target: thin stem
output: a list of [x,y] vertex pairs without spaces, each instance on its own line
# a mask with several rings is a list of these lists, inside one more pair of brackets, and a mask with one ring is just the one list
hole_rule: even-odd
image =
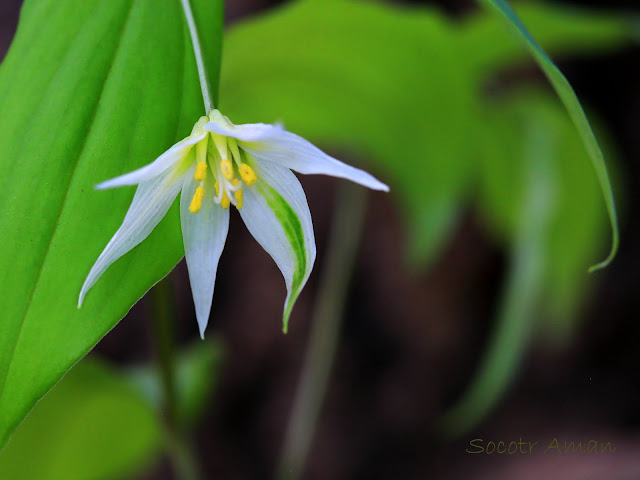
[[152,331],[159,374],[163,390],[163,403],[162,407],[166,432],[167,448],[177,478],[184,480],[199,480],[199,475],[198,465],[190,447],[178,425],[177,394],[175,376],[175,352],[174,333],[172,327],[172,320],[175,316],[176,312],[171,285],[171,277],[166,277],[153,288],[150,293],[152,304],[153,327]]
[[197,462],[193,453],[193,447],[177,432],[169,429],[166,434],[169,454],[175,471],[176,477],[181,480],[202,480]]
[[345,302],[366,213],[366,192],[362,187],[346,184],[339,191],[327,255],[327,263],[322,273],[318,296],[312,318],[312,328],[309,344],[284,442],[283,449],[277,474],[278,480],[298,480],[302,475],[316,426],[320,413],[335,355]]
[[150,293],[153,312],[153,328],[152,332],[160,378],[163,389],[163,409],[169,424],[173,424],[176,419],[175,361],[173,335],[171,321],[174,311],[170,281],[170,277],[166,277],[153,288]]
[[195,22],[189,0],[181,0],[182,5],[189,30],[191,38],[196,62],[198,71],[205,110],[207,114],[214,108],[213,102],[209,90],[208,76],[206,71],[198,34]]

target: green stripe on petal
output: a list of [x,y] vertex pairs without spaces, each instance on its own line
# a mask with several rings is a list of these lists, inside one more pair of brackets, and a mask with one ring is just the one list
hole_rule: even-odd
[[289,169],[265,162],[264,164],[255,164],[258,184],[244,188],[244,205],[239,211],[248,229],[257,241],[273,259],[282,273],[287,287],[287,295],[283,311],[283,332],[287,332],[289,318],[293,307],[308,278],[315,260],[316,249],[311,218],[305,194],[297,178]]
[[290,294],[285,308],[283,320],[283,330],[286,334],[288,327],[288,320],[294,304],[302,288],[306,275],[307,261],[304,234],[300,220],[296,213],[286,201],[275,189],[262,182],[258,190],[265,198],[269,206],[282,226],[294,254],[295,264]]

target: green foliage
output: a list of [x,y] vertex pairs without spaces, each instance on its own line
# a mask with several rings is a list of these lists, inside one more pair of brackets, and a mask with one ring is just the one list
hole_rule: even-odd
[[[601,54],[628,44],[633,34],[633,26],[627,17],[618,13],[573,7],[555,2],[516,2],[517,13],[540,46],[557,57]],[[491,75],[501,68],[511,68],[515,64],[522,64],[530,61],[530,57],[511,31],[505,27],[503,18],[489,9],[483,9],[462,19],[462,27],[459,32],[459,38],[468,51],[463,57],[482,75]]]
[[114,479],[136,474],[146,466],[160,450],[162,437],[161,427],[152,408],[127,382],[95,359],[87,359],[78,364],[36,407],[29,416],[20,426],[0,455],[0,477],[8,479],[33,480],[85,479]]
[[619,235],[615,205],[613,194],[602,152],[588,120],[571,86],[565,77],[531,35],[506,0],[483,0],[483,3],[495,8],[505,21],[522,39],[535,60],[545,73],[567,110],[582,138],[595,170],[602,190],[612,229],[612,243],[609,255],[604,261],[591,267],[590,272],[606,266],[613,260],[619,244]]
[[[579,135],[561,106],[545,90],[530,91],[517,95],[485,94],[487,82],[501,68],[524,62],[530,56],[503,26],[501,17],[480,12],[458,23],[431,9],[402,9],[362,2],[309,2],[301,2],[233,29],[227,37],[222,88],[225,112],[243,121],[283,120],[288,128],[316,141],[351,152],[392,186],[392,193],[406,215],[412,258],[424,266],[437,255],[455,221],[457,211],[474,195],[480,196],[479,208],[493,231],[511,250],[512,261],[497,314],[496,330],[471,390],[443,422],[452,434],[470,427],[489,411],[509,384],[531,339],[532,323],[543,315],[566,327],[572,318],[587,281],[586,269],[600,246],[603,221],[602,197],[593,171],[586,162],[590,156],[603,189],[614,232],[614,253],[617,243],[615,211],[602,156],[585,116],[568,83],[509,9],[507,20],[516,23],[533,53],[559,93],[578,128]],[[631,41],[631,30],[625,17],[560,8],[544,4],[523,4],[520,10],[526,24],[540,36],[541,45],[564,54],[590,53],[618,47]],[[547,146],[543,149],[530,144],[532,132]]]
[[[455,222],[457,212],[470,192],[477,166],[475,159],[479,139],[478,126],[484,122],[481,92],[487,77],[506,62],[523,61],[527,55],[493,17],[482,12],[458,23],[431,9],[401,9],[362,2],[298,2],[274,13],[245,23],[231,30],[226,40],[222,86],[225,113],[240,121],[284,120],[288,128],[320,143],[357,153],[362,162],[392,184],[394,197],[401,202],[408,226],[411,258],[425,265],[435,257]],[[618,46],[630,40],[629,24],[620,16],[568,12],[553,6],[524,4],[521,12],[534,31],[539,31],[544,45],[564,53],[591,52],[596,39],[601,50]],[[259,50],[254,49],[257,42],[263,47]]]
[[357,153],[359,159],[392,185],[393,195],[400,200],[405,208],[413,255],[426,261],[436,255],[452,225],[472,169],[473,143],[466,139],[473,138],[475,113],[474,88],[465,62],[458,61],[458,43],[455,30],[447,19],[436,10],[405,11],[367,2],[301,2],[235,28],[227,35],[221,89],[225,114],[240,122],[284,120],[287,128],[316,142]]
[[[203,342],[199,341],[181,353],[176,362],[175,382],[177,402],[177,423],[186,428],[193,425],[210,404],[219,377],[219,373],[223,355],[222,343],[218,340],[207,339]],[[132,383],[157,410],[161,410],[163,393],[159,375],[155,366],[135,367],[129,374]]]
[[[154,0],[73,1],[69,0],[30,0],[25,3],[14,43],[0,69],[0,116],[3,127],[0,138],[0,205],[0,233],[3,243],[0,253],[0,332],[0,446],[41,396],[112,327],[151,286],[170,271],[183,254],[177,215],[171,213],[145,242],[111,268],[89,294],[81,310],[76,307],[78,292],[91,266],[121,222],[135,189],[95,192],[94,184],[146,164],[178,139],[185,137],[203,110],[195,62],[180,2],[168,2],[160,9]],[[192,2],[201,31],[211,78],[217,78],[221,44],[222,1],[199,0]]]
[[584,149],[581,139],[563,108],[542,90],[524,90],[487,106],[486,119],[482,128],[480,211],[483,217],[496,235],[513,243],[508,273],[504,281],[503,293],[496,315],[497,321],[473,382],[461,399],[441,420],[442,427],[451,436],[462,434],[477,424],[497,402],[515,376],[536,328],[537,318],[551,318],[556,331],[566,330],[584,289],[586,278],[584,266],[594,252],[598,239],[602,237],[605,216],[595,172],[584,168]]
[[[457,212],[479,191],[485,217],[513,249],[512,287],[506,287],[499,325],[510,324],[513,332],[526,332],[523,306],[547,293],[552,300],[548,311],[569,318],[582,291],[583,267],[597,247],[602,215],[597,214],[599,198],[575,133],[545,92],[491,105],[482,90],[497,68],[524,61],[525,55],[497,28],[496,18],[481,14],[458,22],[430,9],[396,9],[368,2],[304,2],[293,3],[275,13],[236,27],[228,36],[222,87],[224,112],[236,122],[284,120],[290,129],[320,143],[354,153],[392,187],[408,225],[411,256],[425,265],[437,255],[455,224]],[[92,185],[145,164],[186,134],[203,110],[193,54],[179,2],[169,2],[160,9],[154,0],[38,0],[27,0],[13,46],[0,69],[0,168],[0,234],[3,244],[0,254],[0,447],[38,399],[126,313],[130,306],[173,267],[183,253],[176,210],[171,211],[144,243],[113,265],[90,292],[81,311],[76,308],[77,295],[89,269],[122,220],[135,189],[95,192]],[[544,47],[567,54],[617,47],[630,39],[626,21],[619,17],[562,11],[545,5],[524,5],[522,16]],[[555,155],[548,174],[553,193],[547,224],[529,243],[523,241],[521,220],[532,214],[531,202],[520,194],[529,190],[523,143],[534,116]],[[615,212],[601,153],[581,108],[566,80],[532,39],[504,1],[491,2],[522,37],[558,91],[582,135],[604,191],[617,245]],[[221,44],[222,0],[192,0],[211,79],[216,87]],[[213,357],[193,353],[193,380],[188,382],[183,421],[191,422],[202,405],[188,400],[207,397],[202,377]],[[539,272],[519,267],[522,255],[539,254],[544,244],[546,258]],[[509,368],[503,368],[485,393],[495,399],[509,378]],[[496,339],[496,359],[517,358],[527,341],[509,351]],[[513,295],[522,296],[524,304],[513,304]]]
[[545,142],[549,144],[549,154],[553,160],[553,189],[548,192],[552,202],[552,216],[545,240],[545,250],[549,260],[546,266],[544,282],[544,314],[563,324],[570,321],[588,277],[584,273],[584,267],[601,243],[605,210],[600,198],[597,178],[592,170],[584,168],[585,155],[581,139],[567,115],[549,95],[540,90],[524,90],[487,106],[487,120],[484,124],[481,189],[481,203],[483,215],[498,236],[508,239],[514,236],[523,215],[524,198],[522,194],[528,174],[522,162],[514,162],[513,158],[520,158],[526,136],[527,125],[534,121],[544,130]]

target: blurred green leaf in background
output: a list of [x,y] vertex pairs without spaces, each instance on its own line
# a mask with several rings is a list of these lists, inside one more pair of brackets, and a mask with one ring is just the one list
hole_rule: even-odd
[[163,433],[159,418],[151,406],[125,379],[102,362],[92,358],[83,361],[70,371],[38,405],[21,425],[6,447],[0,454],[0,470],[2,478],[26,480],[93,479],[116,479],[140,473],[162,449]]
[[[514,271],[506,277],[502,301],[497,310],[496,332],[475,388],[487,401],[477,403],[477,392],[460,401],[472,408],[460,418],[468,429],[491,409],[512,379],[536,329],[528,323],[548,318],[551,331],[565,340],[588,280],[586,272],[601,250],[606,205],[613,227],[613,255],[618,235],[612,194],[599,146],[568,82],[509,9],[507,22],[515,22],[570,112],[568,116],[550,89],[531,89],[524,81],[491,86],[492,81],[507,70],[523,64],[531,57],[505,25],[502,17],[484,9],[457,21],[432,8],[400,8],[362,2],[321,2],[302,1],[236,27],[227,35],[221,88],[225,111],[244,121],[284,120],[287,127],[318,143],[349,152],[383,178],[389,178],[399,208],[406,222],[410,264],[429,268],[449,239],[460,213],[478,197],[477,211],[495,238],[513,252]],[[520,2],[517,11],[543,47],[565,55],[591,54],[618,48],[632,41],[632,24],[623,15],[571,9],[550,4]],[[530,175],[530,155],[527,148],[532,123],[548,147],[548,211],[548,224],[542,232],[531,228],[537,220],[523,195]],[[545,260],[531,273],[517,273],[519,259],[531,257]],[[522,241],[522,231],[536,232],[536,241]],[[252,53],[251,65],[240,60]],[[263,48],[254,52],[258,40]]]
[[[174,448],[161,416],[162,396],[159,374],[156,368],[148,365],[134,367],[127,372],[118,372],[105,362],[94,357],[88,357],[73,368],[34,409],[28,417],[18,428],[0,455],[0,478],[28,479],[109,479],[134,478],[162,453]],[[219,374],[223,351],[220,340],[209,340],[200,341],[181,352],[177,360],[176,389],[178,422],[185,430],[191,427],[210,405]]]
[[[177,423],[186,429],[193,426],[196,421],[206,412],[206,407],[209,406],[217,384],[224,351],[221,341],[208,338],[205,342],[199,341],[180,352],[177,362],[176,371]],[[133,368],[128,374],[133,386],[160,412],[163,406],[163,395],[160,374],[155,367],[144,366]]]
[[483,3],[495,8],[504,19],[507,25],[513,29],[522,39],[534,58],[549,80],[559,97],[563,102],[583,141],[592,163],[600,184],[611,225],[612,233],[612,243],[609,255],[605,260],[591,267],[590,272],[606,266],[613,260],[617,251],[619,242],[619,234],[614,196],[603,154],[591,126],[577,97],[571,86],[566,78],[532,36],[506,0],[483,0]]

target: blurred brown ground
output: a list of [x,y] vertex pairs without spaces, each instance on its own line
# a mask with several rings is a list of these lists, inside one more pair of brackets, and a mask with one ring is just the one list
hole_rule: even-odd
[[[458,396],[472,376],[486,342],[505,265],[503,255],[490,241],[470,209],[438,264],[427,274],[410,273],[403,258],[405,239],[399,215],[387,195],[371,194],[364,242],[360,250],[336,364],[304,479],[312,480],[383,479],[504,480],[640,480],[639,348],[640,230],[633,214],[640,206],[640,47],[605,56],[560,64],[581,99],[604,120],[620,150],[623,175],[622,249],[613,265],[599,275],[599,285],[578,321],[582,327],[570,348],[558,352],[539,344],[532,349],[513,387],[500,406],[476,431],[457,442],[445,442],[433,429],[433,421]],[[302,177],[313,216],[319,252],[317,266],[293,314],[288,336],[280,334],[279,315],[285,292],[279,271],[233,215],[228,243],[221,261],[209,334],[221,335],[228,348],[219,391],[197,433],[196,444],[208,477],[228,480],[269,479],[276,465],[309,330],[308,319],[322,267],[336,181],[325,177]],[[471,455],[464,452],[471,439],[551,442],[556,437],[561,441],[594,439],[616,445],[615,454],[592,456],[543,456],[544,447],[530,455]],[[143,299],[97,347],[98,352],[121,364],[151,358],[147,303]],[[179,338],[185,343],[197,337],[185,265],[181,264],[172,276],[180,307]],[[8,47],[15,28],[20,0],[0,0],[0,58]],[[230,23],[276,3],[268,0],[235,0],[227,2],[227,19]],[[637,0],[577,0],[570,3],[611,8],[640,8]],[[422,3],[440,3],[450,14],[463,14],[474,2],[461,0]],[[147,479],[170,479],[167,464],[162,463]]]

